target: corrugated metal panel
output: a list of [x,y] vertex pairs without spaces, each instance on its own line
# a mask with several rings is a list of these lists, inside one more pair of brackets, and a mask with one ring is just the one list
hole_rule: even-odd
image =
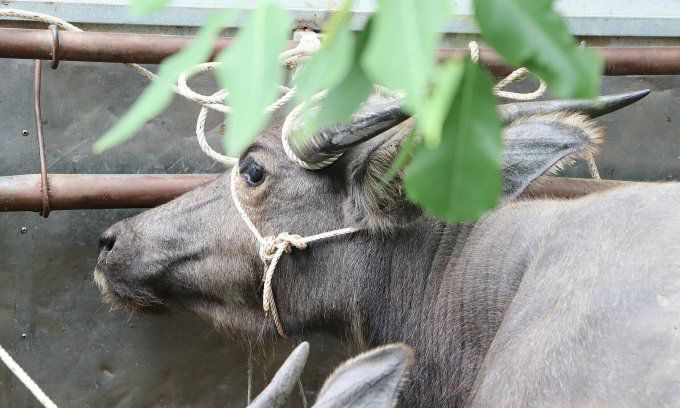
[[[584,36],[631,36],[680,37],[680,0],[646,1],[614,0],[557,0],[556,7],[566,18],[572,34]],[[11,7],[19,8],[52,14],[72,22],[103,24],[135,24],[170,26],[197,26],[202,24],[207,16],[216,9],[235,8],[247,10],[253,7],[254,2],[249,0],[175,0],[170,7],[158,13],[142,18],[134,18],[128,13],[127,1],[117,0],[57,0],[51,1],[37,0],[9,1]],[[282,4],[295,15],[296,19],[311,21],[320,24],[324,21],[330,10],[335,10],[342,1],[336,0],[280,0]],[[456,14],[446,26],[446,31],[452,33],[474,33],[478,32],[472,16],[471,0],[451,0]],[[376,8],[376,2],[369,0],[357,0],[354,6],[353,28],[361,28],[366,19]],[[243,15],[233,23],[237,27],[243,23]]]

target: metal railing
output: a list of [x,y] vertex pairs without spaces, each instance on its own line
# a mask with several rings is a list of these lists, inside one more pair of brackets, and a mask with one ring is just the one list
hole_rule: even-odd
[[[50,210],[109,208],[144,208],[159,205],[217,177],[217,175],[90,175],[46,174],[43,166],[43,174],[0,177],[0,211],[35,211],[46,217]],[[191,41],[192,37],[167,35],[58,31],[54,29],[32,29],[0,28],[0,58],[16,58],[50,60],[54,69],[61,60],[77,61],[116,62],[156,64],[179,50]],[[680,47],[603,47],[595,49],[602,54],[605,62],[605,75],[680,75]],[[570,198],[608,189],[629,182],[562,178],[549,178],[533,184],[525,192],[526,197],[548,196]],[[489,50],[480,50],[480,63],[489,68],[495,75],[505,75],[511,71],[495,53]],[[464,57],[470,53],[467,49],[444,48],[439,50],[439,59]],[[221,38],[216,41],[214,53],[230,45],[233,38]],[[40,111],[39,88],[35,86],[36,112]],[[40,140],[41,161],[45,162],[43,144]],[[36,70],[36,84],[39,84],[39,65]]]

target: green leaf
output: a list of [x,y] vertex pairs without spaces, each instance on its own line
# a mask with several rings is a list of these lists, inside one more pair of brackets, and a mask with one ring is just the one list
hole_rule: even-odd
[[333,14],[325,30],[321,48],[310,60],[306,61],[294,77],[298,102],[307,101],[316,93],[324,89],[330,88],[336,85],[345,77],[351,66],[354,47],[354,40],[348,26],[350,11],[353,0],[346,0],[341,9]]
[[430,94],[423,104],[422,109],[419,109],[419,115],[417,123],[419,129],[423,136],[423,140],[426,146],[430,148],[437,147],[441,139],[442,129],[445,120],[450,108],[450,104],[459,87],[463,73],[464,65],[461,61],[449,61],[438,68],[436,75],[434,75],[434,87]]
[[217,60],[223,63],[218,70],[218,76],[221,85],[229,91],[228,102],[232,109],[232,113],[229,118],[224,144],[227,154],[238,155],[249,145],[266,123],[270,113],[264,110],[279,97],[278,85],[282,82],[284,72],[278,57],[286,46],[291,21],[287,12],[276,2],[269,0],[260,0],[255,9],[248,18],[243,28],[232,46],[218,55]]
[[345,0],[339,10],[338,10],[332,15],[324,29],[324,36],[322,39],[322,46],[327,46],[333,39],[339,30],[341,30],[348,22],[351,16],[351,7],[354,3],[354,0]]
[[553,0],[474,0],[475,15],[485,41],[494,48],[507,61],[516,66],[524,66],[546,81],[554,95],[561,98],[592,98],[597,95],[602,67],[602,58],[592,50],[580,48],[569,33],[566,25],[561,17],[551,9]]
[[321,90],[329,88],[334,86],[344,78],[351,66],[354,44],[352,35],[347,28],[338,31],[333,40],[329,43],[327,47],[321,49],[301,67],[299,72],[295,76],[295,84],[297,91],[297,100],[302,101],[309,100],[313,95]]
[[347,76],[335,88],[331,89],[324,99],[317,116],[312,119],[313,123],[308,130],[309,134],[320,127],[342,123],[348,120],[351,116],[361,104],[370,95],[373,85],[359,65],[353,65]]
[[482,68],[467,59],[460,88],[456,94],[446,117],[439,146],[433,149],[424,146],[416,153],[406,174],[405,183],[408,198],[422,206],[426,211],[441,216],[450,222],[473,221],[497,204],[501,185],[501,175],[499,166],[502,151],[501,126],[496,110],[496,99],[492,92],[492,81]]
[[130,5],[130,10],[132,15],[138,17],[147,15],[159,10],[165,7],[171,0],[131,0]]
[[366,98],[370,95],[372,88],[372,84],[361,65],[361,59],[370,35],[372,24],[372,19],[369,20],[363,30],[357,37],[351,64],[351,67],[343,79],[334,87],[330,89],[326,97],[324,98],[318,114],[313,121],[313,128],[322,127],[344,122],[350,118],[351,116]]
[[373,82],[382,84],[389,88],[406,92],[406,107],[415,113],[427,94],[430,78],[436,63],[436,51],[441,29],[449,14],[448,0],[381,0],[379,10],[376,16],[368,48],[363,57],[363,65]]
[[172,88],[180,74],[191,66],[204,62],[209,58],[212,52],[214,40],[222,30],[232,19],[234,13],[230,11],[225,11],[210,17],[192,42],[179,52],[165,59],[159,67],[158,78],[148,86],[123,118],[119,121],[93,145],[93,152],[99,153],[118,145],[133,137],[138,130],[147,122],[165,110],[170,103],[174,94]]

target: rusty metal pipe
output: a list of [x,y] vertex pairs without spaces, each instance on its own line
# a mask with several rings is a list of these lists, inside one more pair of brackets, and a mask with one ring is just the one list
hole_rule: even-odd
[[[170,55],[174,54],[190,43],[194,37],[186,36],[146,34],[59,31],[59,60],[76,61],[157,64]],[[32,29],[0,28],[0,58],[37,59],[49,60],[53,59],[52,50],[53,37],[50,30]],[[216,39],[214,46],[213,55],[230,45],[234,38],[221,37]]]
[[[218,174],[162,175],[143,175],[101,174],[84,175],[72,174],[49,174],[50,210],[128,208],[150,208],[164,203],[216,178]],[[0,211],[23,211],[42,212],[41,178],[40,174],[30,174],[0,177]]]
[[[89,175],[67,174],[49,174],[49,189],[51,210],[133,208],[148,208],[160,205],[216,178],[220,174],[160,175],[93,174]],[[42,209],[41,174],[22,175],[0,177],[0,212],[15,211],[29,211],[41,213]],[[524,195],[528,197],[545,197],[574,198],[615,187],[627,185],[634,182],[569,178],[547,178],[529,186]]]
[[[604,75],[614,76],[637,75],[680,75],[680,47],[590,47],[602,55],[604,62]],[[505,76],[512,72],[514,68],[506,65],[499,55],[489,49],[480,49],[479,63],[489,69],[494,75]],[[469,55],[470,50],[462,48],[447,48],[438,50],[438,57],[440,61],[449,58],[461,58]]]
[[[187,36],[122,33],[80,32],[60,31],[58,60],[158,64],[165,58],[186,46],[194,38]],[[593,47],[603,55],[605,62],[605,75],[680,75],[680,47]],[[48,30],[34,29],[0,28],[0,58],[36,59],[53,60],[53,34]],[[480,63],[487,67],[494,75],[506,75],[512,71],[495,52],[483,48],[480,52]],[[439,59],[469,56],[469,50],[464,48],[443,48],[438,51]],[[221,37],[216,40],[213,55],[233,42],[233,38]],[[289,46],[294,47],[296,42],[291,41]]]
[[617,47],[597,48],[594,49],[600,52],[604,59],[604,71],[606,75],[618,76],[633,75],[680,75],[680,47]]

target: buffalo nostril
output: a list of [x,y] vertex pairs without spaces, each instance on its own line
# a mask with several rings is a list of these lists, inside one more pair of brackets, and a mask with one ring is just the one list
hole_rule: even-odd
[[107,232],[102,235],[99,240],[99,246],[100,252],[108,251],[112,250],[115,244],[116,240],[116,235]]

